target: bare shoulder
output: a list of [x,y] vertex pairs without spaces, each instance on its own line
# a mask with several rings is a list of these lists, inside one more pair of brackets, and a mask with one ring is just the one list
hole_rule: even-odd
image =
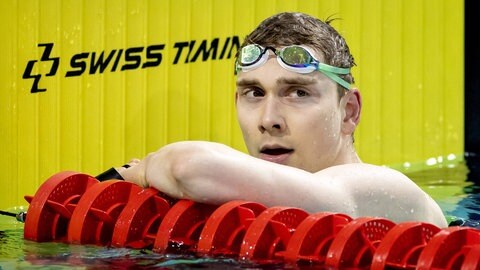
[[346,164],[334,166],[325,169],[321,171],[317,172],[317,174],[322,175],[327,175],[331,177],[350,177],[356,179],[360,178],[359,177],[373,180],[379,178],[383,181],[390,181],[395,180],[406,181],[410,182],[411,180],[406,176],[402,173],[396,170],[387,167],[364,163],[349,163],[351,164]]
[[409,221],[422,221],[432,223],[442,227],[446,226],[446,222],[442,211],[436,202],[414,182],[401,172],[387,167],[361,163],[354,163],[335,166],[323,170],[316,173],[320,178],[328,178],[348,194],[356,210],[354,215],[359,216],[380,216],[392,219],[396,222]]
[[370,198],[381,198],[386,199],[386,197],[393,199],[400,197],[405,198],[426,195],[414,182],[401,172],[387,167],[363,163],[352,163],[329,167],[315,174],[322,179],[330,179],[336,185],[340,185],[344,191],[350,194],[354,200],[362,202]]

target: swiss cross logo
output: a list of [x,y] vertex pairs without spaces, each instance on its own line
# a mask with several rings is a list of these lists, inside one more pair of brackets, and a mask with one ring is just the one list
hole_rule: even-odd
[[[33,79],[33,83],[30,92],[33,93],[41,92],[45,92],[47,90],[44,88],[40,88],[39,83],[42,75],[47,76],[51,76],[55,75],[59,66],[60,61],[59,57],[50,57],[54,44],[52,43],[43,43],[38,45],[38,47],[44,47],[44,50],[40,60],[29,60],[23,74],[23,79]],[[50,62],[51,64],[50,71],[45,74],[32,74],[35,64],[40,61],[43,62]]]

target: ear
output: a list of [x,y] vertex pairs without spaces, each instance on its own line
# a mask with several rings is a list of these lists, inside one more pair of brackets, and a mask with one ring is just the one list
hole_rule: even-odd
[[342,128],[342,133],[350,135],[353,133],[360,120],[361,106],[362,108],[361,96],[358,90],[354,88],[349,90],[342,98],[340,104],[343,106],[345,114],[343,119]]

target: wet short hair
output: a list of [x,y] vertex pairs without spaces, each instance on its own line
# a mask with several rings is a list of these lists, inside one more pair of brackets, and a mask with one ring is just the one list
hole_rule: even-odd
[[[329,24],[336,19],[328,18],[324,21],[303,13],[295,12],[283,12],[272,16],[261,22],[250,34],[246,36],[241,47],[251,44],[257,44],[267,48],[267,46],[276,47],[294,45],[305,45],[322,54],[324,58],[325,64],[343,68],[352,68],[355,64],[354,59],[344,38]],[[339,76],[350,83],[354,83],[354,79],[351,73]],[[345,88],[338,86],[340,98],[345,92]]]

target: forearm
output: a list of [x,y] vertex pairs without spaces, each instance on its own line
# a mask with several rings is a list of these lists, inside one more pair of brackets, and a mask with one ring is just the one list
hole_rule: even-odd
[[[259,188],[267,182],[272,181],[268,174],[268,170],[259,170],[255,168],[261,165],[264,161],[259,160],[231,148],[225,145],[211,142],[180,142],[172,145],[167,149],[167,153],[156,161],[157,165],[163,158],[168,158],[169,177],[167,179],[171,183],[162,183],[162,179],[158,178],[158,171],[147,169],[147,180],[150,185],[169,194],[178,198],[185,198],[207,203],[221,203],[235,199],[250,199],[246,194],[252,195],[252,191]],[[148,167],[156,167],[155,161],[150,163]]]
[[[333,191],[333,185],[327,185],[318,190],[318,183],[311,173],[292,167],[282,165],[259,159],[243,153],[222,144],[203,142],[186,142],[175,147],[175,164],[171,164],[173,178],[176,182],[176,187],[183,198],[187,198],[200,202],[218,204],[237,199],[259,202],[267,206],[293,206],[313,209],[312,205],[321,205],[327,196],[320,196],[326,192],[330,194],[339,194]],[[163,187],[158,186],[161,191]]]
[[223,198],[232,198],[236,196],[235,183],[229,183],[228,176],[235,173],[228,170],[235,166],[230,163],[236,163],[238,167],[241,162],[234,159],[241,159],[241,156],[248,156],[229,147],[217,143],[194,141],[185,141],[170,144],[156,151],[149,154],[136,165],[127,170],[123,170],[121,173],[125,179],[145,187],[151,186],[175,198],[184,198],[199,201],[211,202],[216,200],[221,202]]
[[310,181],[312,174],[295,168],[280,165],[255,158],[222,144],[207,142],[193,142],[181,142],[168,145],[155,152],[150,154],[136,166],[126,171],[129,175],[124,175],[127,180],[146,186],[151,186],[173,197],[190,199],[201,202],[218,204],[236,199],[240,199],[256,201],[270,206],[283,204],[303,206],[309,198],[311,203],[319,199],[315,195],[307,196],[307,192],[313,194],[311,189],[312,185],[305,182]]

